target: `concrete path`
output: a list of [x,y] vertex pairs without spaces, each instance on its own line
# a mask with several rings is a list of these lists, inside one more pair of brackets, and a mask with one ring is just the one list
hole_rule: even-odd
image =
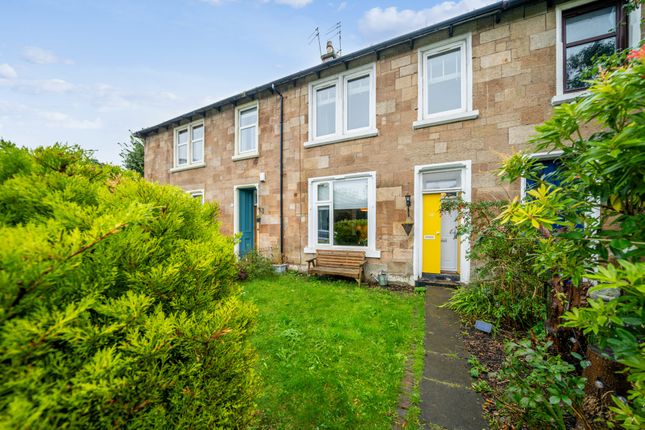
[[463,344],[458,317],[452,311],[438,307],[447,301],[454,290],[442,287],[429,286],[426,293],[425,306],[426,318],[424,374],[421,383],[421,417],[426,424],[426,428],[432,430],[446,429],[451,430],[479,430],[489,428],[482,416],[481,397],[470,388],[472,382],[467,361],[468,355]]

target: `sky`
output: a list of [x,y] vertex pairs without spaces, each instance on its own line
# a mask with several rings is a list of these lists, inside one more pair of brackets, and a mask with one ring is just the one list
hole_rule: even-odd
[[325,0],[0,0],[0,138],[28,147],[46,146],[58,142],[79,145],[94,152],[94,157],[103,162],[120,163],[118,142],[129,142],[130,131],[136,131],[319,63],[318,42],[310,43],[310,36],[318,26],[323,47],[330,38],[338,49],[338,37],[326,32],[340,21],[342,30],[342,52],[348,53],[489,4],[492,0],[417,1]]

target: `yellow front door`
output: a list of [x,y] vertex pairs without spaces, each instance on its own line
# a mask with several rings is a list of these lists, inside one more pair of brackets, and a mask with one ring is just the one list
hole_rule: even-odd
[[422,246],[422,272],[440,274],[441,250],[441,214],[440,210],[441,202],[441,194],[423,194],[423,213]]

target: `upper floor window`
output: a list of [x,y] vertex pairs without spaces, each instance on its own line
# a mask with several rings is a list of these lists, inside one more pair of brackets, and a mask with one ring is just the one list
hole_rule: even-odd
[[258,105],[255,101],[254,103],[241,106],[236,109],[236,124],[235,153],[236,157],[244,158],[258,155]]
[[562,15],[562,41],[564,55],[563,59],[564,63],[563,71],[564,93],[588,88],[588,83],[584,80],[590,78],[584,72],[592,66],[596,57],[603,55],[611,55],[618,50],[626,48],[626,32],[623,23],[623,18],[621,2],[617,1],[602,1],[585,5],[564,11]]
[[616,0],[595,1],[591,0],[577,0],[556,5],[556,94],[552,99],[552,104],[559,104],[573,99],[582,93],[588,86],[587,80],[592,77],[589,71],[598,57],[604,54],[608,55],[631,46],[636,48],[639,44],[641,33],[640,29],[641,13],[641,8],[637,7],[626,15],[624,8],[624,2]]
[[329,143],[376,134],[375,123],[375,79],[374,64],[356,70],[352,70],[311,84],[309,90],[310,101],[309,122],[309,132],[310,140],[304,146],[312,146],[323,143]]
[[187,167],[197,165],[202,165],[204,161],[204,124],[202,120],[178,127],[176,127],[174,135],[174,163],[175,167]]
[[420,127],[467,119],[477,118],[478,112],[472,110],[472,71],[471,34],[457,36],[448,43],[443,42],[426,47],[419,51],[419,83],[418,120],[414,123],[414,127]]

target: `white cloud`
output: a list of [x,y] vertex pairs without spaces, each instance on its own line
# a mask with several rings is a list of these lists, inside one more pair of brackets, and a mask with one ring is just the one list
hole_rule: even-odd
[[72,117],[69,115],[61,112],[51,111],[37,111],[36,114],[41,118],[42,118],[46,126],[54,128],[60,128],[82,130],[94,130],[102,128],[102,122],[100,118],[97,118],[93,120],[79,119]]
[[341,1],[338,6],[337,9],[337,11],[341,11],[345,9],[347,6],[347,2],[345,1]]
[[58,63],[71,64],[73,61],[66,59],[61,59],[52,51],[48,50],[38,47],[32,46],[28,46],[23,49],[22,54],[23,58],[29,62],[36,64],[54,64]]
[[290,6],[296,8],[301,8],[309,4],[314,0],[275,0],[275,3],[278,4]]
[[0,121],[20,126],[29,125],[33,123],[50,128],[58,128],[80,130],[95,130],[103,127],[102,119],[98,118],[91,120],[76,118],[68,114],[58,111],[54,111],[37,108],[25,104],[9,102],[0,102]]
[[404,9],[400,10],[395,6],[384,8],[376,7],[367,11],[360,20],[359,27],[361,33],[371,39],[386,36],[392,36],[401,34],[434,24],[493,3],[493,0],[462,0],[458,1],[445,1],[433,7],[419,10]]
[[18,92],[30,94],[55,93],[68,93],[75,90],[76,86],[68,81],[54,78],[55,79],[31,80],[19,80],[17,79],[9,81],[0,81],[0,85],[6,86]]
[[18,76],[17,73],[13,67],[8,64],[4,63],[6,64],[0,64],[0,78],[9,79],[14,79]]

